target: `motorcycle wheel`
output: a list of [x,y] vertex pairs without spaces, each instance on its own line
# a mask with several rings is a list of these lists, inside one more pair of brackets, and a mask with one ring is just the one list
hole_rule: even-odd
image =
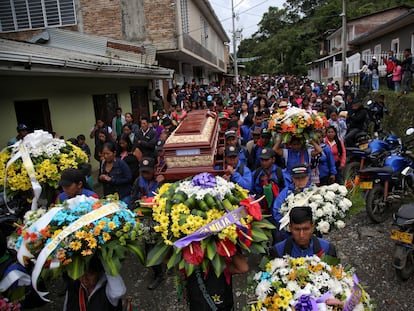
[[396,273],[399,278],[404,281],[408,280],[413,273],[414,273],[414,262],[412,253],[410,253],[407,257],[405,266],[401,269],[396,269]]
[[350,162],[345,166],[343,171],[343,175],[345,179],[345,185],[348,189],[352,188],[355,184],[357,184],[356,178],[357,178],[360,167],[360,163],[358,162]]
[[376,184],[372,189],[368,191],[366,201],[366,210],[369,217],[372,221],[376,223],[380,223],[386,220],[387,216],[386,212],[387,204],[384,200],[384,187],[380,184]]

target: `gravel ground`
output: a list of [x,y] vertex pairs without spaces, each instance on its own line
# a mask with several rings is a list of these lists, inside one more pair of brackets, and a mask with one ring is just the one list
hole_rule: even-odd
[[414,300],[410,298],[414,290],[414,276],[406,281],[402,281],[398,278],[392,265],[394,249],[394,242],[389,238],[392,225],[392,218],[391,214],[387,221],[381,224],[373,224],[364,211],[349,220],[347,226],[340,231],[332,232],[327,238],[333,242],[336,246],[342,263],[349,264],[356,268],[357,274],[362,284],[367,286],[367,290],[376,303],[378,311],[390,310],[391,311],[414,310]]

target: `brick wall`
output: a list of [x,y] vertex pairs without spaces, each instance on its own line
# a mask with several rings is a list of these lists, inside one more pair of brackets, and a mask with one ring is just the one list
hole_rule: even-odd
[[146,26],[147,40],[155,44],[160,43],[164,41],[174,41],[176,32],[176,8],[174,5],[170,5],[175,2],[172,0],[145,0],[144,8],[146,20],[147,22]]
[[80,0],[81,6],[83,26],[83,33],[88,34],[110,37],[116,39],[122,39],[122,30],[121,11],[120,0]]

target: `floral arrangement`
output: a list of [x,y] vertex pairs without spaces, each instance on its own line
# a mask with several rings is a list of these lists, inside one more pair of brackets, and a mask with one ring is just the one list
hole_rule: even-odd
[[[66,201],[62,204],[57,205],[44,214],[30,211],[30,216],[25,216],[23,225],[18,229],[19,236],[16,243],[19,261],[24,265],[28,265],[30,259],[36,259],[34,271],[38,265],[38,270],[58,268],[62,271],[67,271],[68,275],[74,279],[78,278],[82,275],[87,264],[93,255],[98,255],[101,260],[106,272],[112,275],[117,275],[121,267],[121,261],[129,250],[133,251],[144,262],[144,255],[141,240],[141,229],[136,213],[130,211],[122,201],[110,197],[100,200],[82,195]],[[40,218],[35,219],[36,215]]]
[[358,279],[351,269],[347,269],[339,264],[329,264],[317,256],[297,258],[293,258],[286,256],[283,258],[277,258],[267,263],[265,269],[255,274],[253,278],[253,285],[255,300],[250,306],[249,310],[254,311],[287,310],[291,311],[336,310],[358,311],[356,310],[373,310],[374,306],[369,295],[359,283]]
[[9,302],[6,298],[1,298],[0,296],[0,311],[20,311],[21,309],[21,305],[18,303]]
[[282,134],[282,140],[285,144],[289,141],[292,136],[297,136],[302,137],[307,140],[312,137],[315,130],[320,130],[329,125],[328,121],[323,113],[314,114],[310,114],[306,111],[302,109],[296,107],[292,107],[286,110],[278,110],[273,114],[269,123],[269,129],[270,129]]
[[[23,158],[18,154],[21,153],[21,144],[23,144],[25,150],[31,158],[35,172],[35,176],[40,185],[47,184],[53,188],[58,188],[58,183],[62,171],[68,168],[78,168],[79,165],[88,161],[88,156],[78,147],[67,141],[60,139],[53,138],[51,134],[42,130],[38,130],[27,135],[24,139],[5,149],[0,154],[0,184],[5,185],[5,190],[8,195],[13,195],[20,191],[26,191],[31,190],[32,186],[27,169],[23,163]],[[15,156],[19,156],[8,168],[6,173],[6,167],[9,161]]]
[[296,194],[293,193],[288,196],[280,208],[279,213],[285,218],[280,222],[285,223],[289,217],[288,215],[291,209],[296,206],[309,206],[312,208],[313,216],[313,220],[317,231],[324,234],[329,232],[333,228],[341,229],[345,227],[345,223],[343,220],[347,215],[353,203],[346,197],[348,192],[346,187],[335,183],[329,186],[313,187],[305,189],[304,191]]
[[152,207],[152,217],[158,223],[153,229],[160,234],[160,239],[147,256],[147,266],[155,265],[160,263],[165,257],[170,256],[167,265],[168,269],[178,265],[180,269],[185,269],[188,276],[198,264],[205,272],[211,264],[217,276],[221,274],[225,267],[225,259],[236,254],[238,248],[258,253],[264,253],[265,249],[260,243],[269,240],[270,232],[264,228],[274,228],[270,222],[262,218],[261,210],[257,200],[248,197],[248,191],[233,183],[227,181],[221,177],[206,173],[202,173],[191,178],[173,183],[167,183],[162,186],[156,196],[146,203]]

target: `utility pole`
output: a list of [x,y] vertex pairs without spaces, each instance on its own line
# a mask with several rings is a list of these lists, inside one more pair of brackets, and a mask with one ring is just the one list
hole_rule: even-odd
[[346,56],[347,44],[347,29],[346,0],[342,0],[342,10],[343,10],[341,15],[342,17],[342,68],[341,72],[342,84],[343,85],[346,80],[347,74]]
[[233,62],[235,79],[235,83],[238,84],[239,81],[238,76],[237,56],[237,44],[236,37],[235,20],[234,1],[235,0],[232,0],[232,19],[233,33],[232,37],[233,43]]

